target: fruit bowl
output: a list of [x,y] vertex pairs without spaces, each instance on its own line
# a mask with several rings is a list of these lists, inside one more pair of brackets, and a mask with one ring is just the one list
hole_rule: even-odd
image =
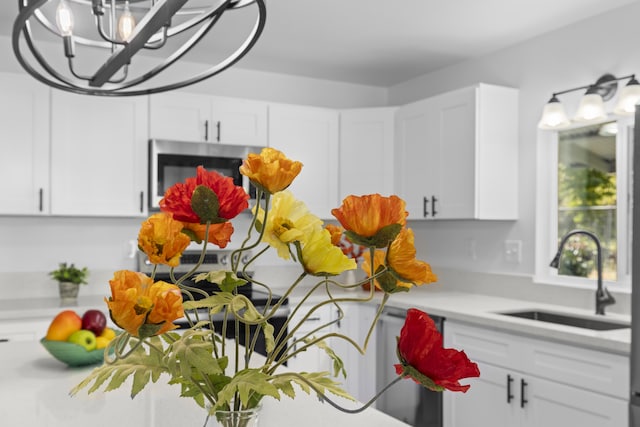
[[83,347],[74,343],[63,341],[48,340],[43,337],[40,341],[47,351],[56,359],[66,364],[71,367],[83,366],[101,363],[104,361],[104,348],[88,351]]

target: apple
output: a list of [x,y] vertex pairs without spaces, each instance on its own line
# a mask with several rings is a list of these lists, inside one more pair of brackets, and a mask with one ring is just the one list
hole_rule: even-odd
[[101,335],[103,331],[106,326],[107,320],[105,315],[102,311],[98,310],[87,310],[82,317],[82,329],[89,330],[93,332],[97,336]]
[[48,340],[63,341],[67,341],[71,334],[81,329],[82,327],[82,319],[74,310],[65,310],[56,315],[52,321],[45,337]]
[[91,351],[96,349],[97,344],[96,340],[96,336],[93,332],[89,330],[82,329],[72,333],[69,337],[67,341],[84,347],[87,351]]

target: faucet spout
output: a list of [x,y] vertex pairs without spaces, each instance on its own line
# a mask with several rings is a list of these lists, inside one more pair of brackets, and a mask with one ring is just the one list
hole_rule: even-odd
[[558,268],[562,250],[568,238],[576,234],[586,235],[594,241],[596,246],[597,283],[597,287],[595,297],[596,314],[601,315],[605,314],[604,308],[615,303],[615,299],[603,285],[602,274],[602,250],[599,238],[593,233],[586,230],[577,229],[569,232],[562,238],[555,256],[549,265],[553,268]]

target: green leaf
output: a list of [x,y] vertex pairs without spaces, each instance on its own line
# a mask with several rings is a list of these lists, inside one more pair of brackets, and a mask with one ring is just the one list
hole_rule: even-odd
[[318,347],[326,352],[328,356],[332,359],[333,363],[333,372],[334,370],[333,376],[336,377],[341,373],[346,380],[347,376],[347,373],[345,368],[344,363],[338,355],[328,346],[324,340],[316,343]]
[[218,400],[215,405],[214,410],[219,408],[226,404],[230,404],[236,393],[237,393],[244,408],[250,407],[251,403],[254,402],[253,395],[257,393],[262,396],[271,396],[278,400],[280,399],[280,394],[277,387],[270,383],[270,376],[255,369],[245,369],[235,374],[230,383],[225,386],[218,394]]
[[349,400],[356,401],[350,394],[340,387],[340,384],[330,378],[331,373],[324,371],[321,372],[309,373],[304,372],[298,373],[286,373],[277,375],[278,379],[278,384],[288,381],[292,381],[299,385],[302,390],[309,394],[310,394],[311,389],[320,395],[323,395],[329,392],[337,396],[339,396]]
[[213,352],[213,343],[207,339],[211,333],[210,331],[196,330],[189,330],[185,331],[180,339],[171,344],[165,356],[165,362],[169,371],[173,377],[179,376],[187,380],[191,379],[195,370],[203,374],[223,374],[223,369],[220,363],[226,363],[226,357],[222,357],[217,359],[212,356]]
[[217,292],[215,294],[197,301],[183,301],[183,308],[186,310],[191,310],[203,308],[209,308],[211,314],[219,313],[228,305],[234,297],[234,295],[228,292]]

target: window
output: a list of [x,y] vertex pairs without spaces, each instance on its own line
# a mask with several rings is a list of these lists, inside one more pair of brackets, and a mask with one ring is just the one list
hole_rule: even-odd
[[596,271],[596,245],[592,239],[582,234],[575,234],[568,238],[561,251],[559,269],[549,268],[549,263],[554,256],[562,239],[568,232],[578,229],[587,230],[598,236],[602,246],[603,278],[609,287],[629,288],[630,220],[630,193],[629,186],[631,166],[632,133],[631,118],[582,126],[554,132],[540,131],[538,151],[538,178],[536,232],[536,281],[585,287],[595,287]]

